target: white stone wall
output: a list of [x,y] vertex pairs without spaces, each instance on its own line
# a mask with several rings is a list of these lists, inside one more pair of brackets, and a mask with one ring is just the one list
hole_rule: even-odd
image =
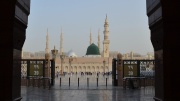
[[[108,72],[112,71],[112,58],[106,58],[106,59],[98,57],[99,58],[79,58],[81,59],[76,58],[77,60],[78,61],[74,60],[73,61],[71,64],[68,62],[68,57],[63,64],[64,72],[71,72],[71,71],[75,73],[78,72],[78,73],[81,72],[93,72],[91,73],[96,72],[96,73],[99,72]],[[60,72],[61,68],[61,63],[60,59],[57,59],[56,62],[55,67],[59,67],[54,71],[59,72]],[[106,62],[104,67],[104,65],[103,61],[105,60]],[[104,68],[105,66],[105,70]],[[97,61],[98,60],[100,61]]]

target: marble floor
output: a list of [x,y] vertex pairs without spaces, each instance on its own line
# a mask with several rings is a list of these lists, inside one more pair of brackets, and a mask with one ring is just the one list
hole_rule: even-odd
[[[21,92],[22,100],[20,101],[154,101],[153,99],[155,90],[153,86],[149,86],[143,87],[136,89],[123,89],[122,87],[118,87],[112,86],[112,77],[110,76],[100,76],[98,80],[98,87],[97,84],[97,78],[96,76],[64,76],[66,77],[61,77],[61,87],[60,84],[60,77],[56,77],[55,81],[55,85],[51,87],[51,89],[40,87],[41,88],[35,87],[31,87],[33,86],[28,87],[24,86],[21,86]],[[71,78],[71,82],[69,87],[69,85],[69,77]],[[79,88],[77,81],[79,77]],[[87,78],[89,78],[89,84],[87,81]],[[107,79],[107,87],[106,84],[106,77]],[[88,87],[87,84],[87,82],[88,83]]]

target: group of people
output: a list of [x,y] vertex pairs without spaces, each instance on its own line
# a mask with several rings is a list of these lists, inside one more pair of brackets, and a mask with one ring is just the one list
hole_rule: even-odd
[[[96,72],[98,73],[94,72],[79,72],[80,75],[93,75],[93,74],[98,76],[102,73],[100,72]],[[75,72],[66,73],[68,72],[63,72],[64,77],[66,74],[73,76],[72,75],[76,74],[77,76],[78,72],[73,73]],[[102,76],[113,74],[110,72],[106,72],[101,74],[104,75]],[[56,77],[57,77],[61,74],[60,73],[58,70],[56,73]]]

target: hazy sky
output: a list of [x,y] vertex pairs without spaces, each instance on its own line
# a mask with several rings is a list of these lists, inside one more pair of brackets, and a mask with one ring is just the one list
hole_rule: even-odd
[[51,51],[55,45],[59,51],[60,45],[60,40],[61,26],[64,34],[64,51],[67,52],[72,49],[78,56],[82,56],[86,54],[87,47],[89,46],[89,41],[90,29],[91,27],[93,42],[97,45],[98,28],[100,29],[101,41],[101,52],[103,48],[102,42],[104,35],[103,36],[104,24],[105,18],[107,13],[109,23],[109,27],[110,35],[109,33],[110,45],[110,51],[118,51],[122,53],[127,53],[131,51],[136,53],[145,54],[148,52],[153,52],[153,48],[150,39],[150,31],[148,27],[148,18],[146,14],[146,0],[31,0],[31,9],[28,21],[28,26],[26,36],[26,40],[24,44],[23,50],[31,52],[44,51],[46,43],[45,44],[46,39],[47,27],[49,32],[49,47]]

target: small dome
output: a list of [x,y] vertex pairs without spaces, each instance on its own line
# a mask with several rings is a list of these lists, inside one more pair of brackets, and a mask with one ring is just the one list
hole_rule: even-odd
[[100,55],[99,49],[93,42],[87,49],[86,55]]
[[77,57],[77,56],[73,50],[70,50],[67,54],[68,57]]

